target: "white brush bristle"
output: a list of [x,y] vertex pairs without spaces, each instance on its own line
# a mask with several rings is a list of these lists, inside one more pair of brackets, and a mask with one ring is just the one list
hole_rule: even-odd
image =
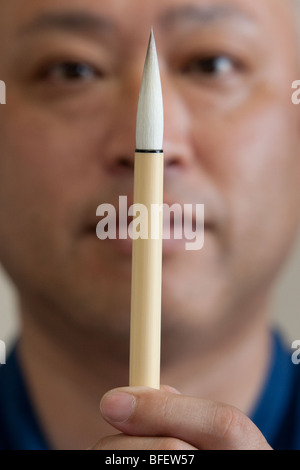
[[138,105],[136,135],[136,148],[140,150],[162,150],[163,146],[163,130],[164,126],[163,105],[162,91],[159,67],[155,41],[153,31],[151,31],[150,39],[145,63],[143,76]]

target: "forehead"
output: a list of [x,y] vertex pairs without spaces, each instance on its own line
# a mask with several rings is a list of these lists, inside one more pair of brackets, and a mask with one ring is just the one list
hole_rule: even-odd
[[201,22],[202,24],[212,21],[222,21],[229,20],[241,21],[248,18],[259,23],[281,25],[281,30],[290,18],[289,12],[291,2],[287,0],[153,0],[45,0],[12,0],[8,1],[0,0],[0,7],[2,11],[2,26],[9,25],[12,30],[24,27],[29,23],[42,16],[49,15],[73,13],[80,14],[83,18],[89,14],[102,20],[103,24],[114,26],[118,29],[135,28],[135,29],[148,28],[153,24],[157,24],[163,27],[179,26],[183,23]]

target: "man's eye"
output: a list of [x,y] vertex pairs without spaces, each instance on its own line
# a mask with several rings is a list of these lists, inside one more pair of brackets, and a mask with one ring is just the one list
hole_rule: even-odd
[[53,64],[44,68],[40,74],[40,78],[45,80],[76,81],[89,81],[102,76],[102,73],[98,71],[92,66],[86,63],[80,62],[72,61],[70,62],[64,62]]
[[188,62],[182,69],[182,73],[187,74],[201,75],[208,78],[210,77],[213,78],[224,77],[228,75],[234,71],[237,67],[233,60],[228,57],[224,56],[214,56],[198,59],[194,59]]

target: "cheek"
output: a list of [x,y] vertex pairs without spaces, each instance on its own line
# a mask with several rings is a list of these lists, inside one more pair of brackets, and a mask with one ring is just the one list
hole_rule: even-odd
[[195,150],[198,160],[198,168],[208,177],[219,193],[227,214],[226,228],[223,235],[227,239],[232,263],[245,271],[256,263],[260,265],[265,259],[266,269],[271,269],[285,254],[296,233],[299,217],[300,191],[300,162],[298,121],[295,115],[295,109],[285,95],[278,90],[278,95],[269,92],[263,96],[258,92],[237,108],[217,111],[216,108],[208,112],[204,120],[197,117],[197,126],[193,131]]
[[295,121],[286,109],[273,106],[265,109],[251,119],[243,120],[235,125],[228,134],[232,136],[222,155],[227,163],[222,168],[224,197],[229,208],[230,219],[228,223],[228,230],[234,262],[238,269],[240,279],[248,276],[247,283],[251,279],[268,279],[276,273],[285,258],[297,231],[299,216],[299,191],[300,161],[298,149],[298,138]]
[[[277,214],[284,217],[292,211],[297,218],[297,206],[299,202],[300,164],[298,117],[294,107],[291,103],[290,95],[281,89],[269,89],[265,87],[259,87],[250,93],[237,107],[218,108],[216,103],[205,115],[205,119],[194,110],[194,116],[193,120],[196,124],[193,130],[193,137],[199,168],[208,175],[222,195],[230,211],[233,224],[236,218],[236,228],[255,223],[255,217],[260,217],[262,221],[268,214],[273,215]],[[272,220],[263,220],[263,225],[268,225]]]
[[74,214],[89,195],[90,182],[95,170],[87,163],[93,161],[89,156],[90,151],[84,143],[89,142],[89,132],[78,133],[72,124],[68,125],[44,112],[23,106],[20,112],[10,102],[5,115],[1,116],[0,125],[0,258],[9,273],[16,282],[23,283],[24,279],[36,276],[36,281],[40,282],[46,266],[57,266],[61,260],[65,260],[67,255],[72,248],[71,243]]
[[299,191],[299,176],[298,137],[294,122],[289,119],[289,113],[285,113],[280,109],[274,107],[260,113],[256,118],[249,120],[235,128],[235,136],[232,140],[231,149],[231,155],[227,155],[230,170],[228,174],[228,184],[227,188],[232,204],[235,204],[240,215],[244,214],[245,218],[256,216],[263,226],[274,223],[281,217],[285,218],[293,210],[295,217]]
[[87,185],[82,163],[79,158],[83,145],[78,143],[76,133],[71,137],[72,126],[62,126],[60,121],[56,123],[45,113],[35,112],[25,107],[23,111],[18,113],[8,106],[7,113],[0,126],[0,217],[2,222],[0,229],[0,241],[1,257],[7,259],[7,264],[11,265],[18,259],[28,259],[28,265],[32,264],[33,259],[48,260],[47,253],[63,252],[68,240],[72,212],[76,195],[83,192],[83,186]]
[[84,190],[93,174],[95,169],[90,167],[95,164],[91,157],[91,149],[94,145],[89,122],[82,126],[82,122],[62,119],[55,115],[43,110],[20,106],[21,112],[16,112],[16,108],[11,105],[0,125],[0,149],[1,153],[0,166],[0,186],[1,196],[0,203],[5,201],[20,207],[26,206],[28,212],[32,206],[38,205],[40,210],[44,205],[46,210],[52,212],[54,216],[56,211],[60,212],[64,206],[64,202]]

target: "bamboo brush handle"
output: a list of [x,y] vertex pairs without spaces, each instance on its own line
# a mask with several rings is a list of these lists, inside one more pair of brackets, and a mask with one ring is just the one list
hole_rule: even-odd
[[[147,386],[160,389],[160,360],[161,338],[161,294],[162,272],[162,215],[163,193],[163,180],[164,158],[163,153],[135,153],[134,204],[142,204],[148,209],[148,239],[141,239],[133,240],[132,267],[131,314],[130,337],[130,373],[129,380],[130,386]],[[160,205],[161,209],[155,216],[151,217],[151,206],[154,204]],[[157,239],[151,239],[152,230],[157,234]]]

